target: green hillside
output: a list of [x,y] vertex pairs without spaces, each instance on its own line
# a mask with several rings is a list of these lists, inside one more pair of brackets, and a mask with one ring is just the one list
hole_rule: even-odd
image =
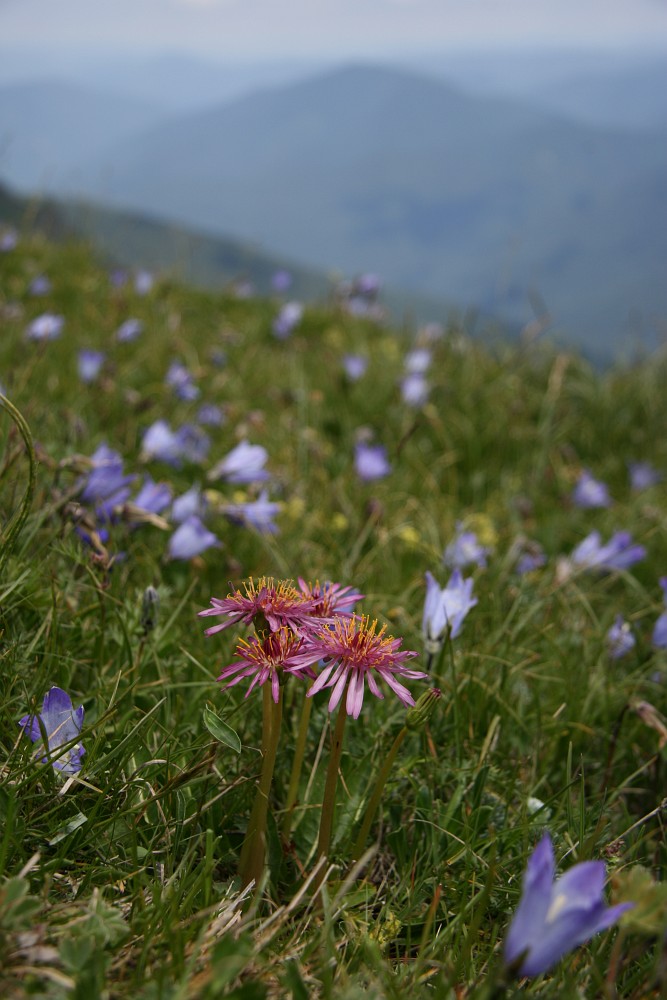
[[667,743],[667,444],[666,353],[597,373],[582,357],[537,342],[480,344],[456,326],[391,328],[330,303],[312,304],[281,328],[278,300],[191,288],[168,276],[147,289],[114,282],[84,244],[21,233],[16,244],[1,230],[0,281],[0,996],[56,1000],[321,1000],[489,1000],[503,996],[657,998],[667,989],[663,754]]

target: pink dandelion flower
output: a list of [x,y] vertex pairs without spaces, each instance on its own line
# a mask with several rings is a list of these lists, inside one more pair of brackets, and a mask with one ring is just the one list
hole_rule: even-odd
[[403,703],[408,706],[414,705],[414,700],[407,688],[397,680],[397,676],[409,679],[418,679],[428,676],[423,672],[408,669],[404,664],[406,660],[418,655],[413,651],[399,649],[402,640],[385,635],[386,625],[377,632],[377,621],[372,621],[366,616],[354,616],[350,619],[336,618],[332,621],[332,629],[319,633],[312,643],[326,663],[308,693],[309,697],[326,687],[333,688],[328,707],[331,713],[340,702],[347,687],[346,713],[357,719],[362,707],[366,680],[372,694],[380,699],[385,698],[377,683],[377,676],[385,681]]
[[278,631],[269,633],[262,641],[255,636],[239,641],[236,648],[237,660],[225,667],[217,679],[226,682],[223,687],[232,687],[248,676],[252,679],[245,697],[247,698],[255,688],[270,680],[273,700],[278,704],[281,675],[288,673],[314,675],[310,668],[319,658],[320,651],[302,637],[297,635],[287,627],[281,627]]
[[199,612],[199,616],[225,616],[226,620],[206,630],[205,635],[212,635],[230,626],[240,622],[250,624],[261,615],[273,633],[286,626],[298,633],[311,616],[315,601],[313,597],[308,597],[295,588],[291,581],[281,581],[276,584],[273,578],[261,577],[256,584],[252,578],[244,585],[245,595],[238,589],[223,599],[211,597],[211,607]]
[[365,596],[355,591],[353,587],[329,582],[322,584],[318,581],[313,585],[299,576],[298,581],[300,589],[305,597],[314,601],[312,616],[321,619],[326,619],[338,615],[345,617],[350,617],[353,605]]

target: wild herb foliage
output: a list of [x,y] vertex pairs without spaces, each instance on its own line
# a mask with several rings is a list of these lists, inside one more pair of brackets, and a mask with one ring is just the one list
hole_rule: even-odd
[[[549,831],[559,872],[589,860],[605,861],[612,882],[594,906],[633,901],[616,930],[597,936],[570,956],[548,939],[550,969],[520,986],[527,995],[647,997],[665,990],[664,773],[666,660],[661,579],[667,572],[666,479],[632,488],[629,461],[667,475],[665,355],[599,375],[578,358],[534,345],[482,347],[457,330],[392,331],[335,303],[307,309],[284,340],[272,327],[284,302],[191,292],[162,279],[146,292],[111,282],[83,247],[21,242],[0,255],[0,382],[10,403],[0,418],[1,617],[0,954],[3,996],[177,998],[489,996],[504,989],[503,949],[529,856]],[[333,729],[327,689],[306,700],[304,678],[286,677],[281,689],[283,719],[269,799],[264,870],[258,890],[242,889],[238,864],[262,763],[262,694],[215,681],[253,627],[241,623],[206,638],[199,612],[249,577],[349,584],[366,596],[355,607],[421,655],[410,662],[429,678],[407,682],[415,698],[431,686],[442,690],[427,721],[405,728],[406,708],[396,697],[368,697],[344,733],[328,862],[316,869],[318,836]],[[148,474],[178,497],[198,486],[200,524],[217,540],[190,557],[169,547],[177,526],[172,505],[131,507]],[[84,501],[93,456],[103,444],[118,456],[131,494]],[[43,696],[57,686],[86,714],[63,751],[45,730]],[[146,457],[145,434],[157,421],[197,427],[211,442],[187,438],[176,462]],[[265,449],[268,480],[221,473],[219,465],[241,441]],[[447,639],[457,608],[432,605],[422,634],[427,570],[432,594],[462,573],[467,613]],[[608,487],[608,506],[580,506],[574,491],[584,472]],[[414,347],[431,352],[418,398],[406,403],[403,379],[415,372]],[[360,443],[384,448],[377,479],[354,460]],[[64,318],[59,335],[25,333],[44,312]],[[77,365],[82,348],[103,353],[101,367],[85,382]],[[304,763],[290,797],[292,765],[300,732]],[[345,355],[368,359],[358,380],[346,374]],[[118,329],[130,318],[142,324],[137,337],[119,340]],[[203,403],[220,408],[220,422],[200,421]],[[35,295],[30,282],[47,274],[51,287]],[[36,455],[34,483],[29,483],[29,434]],[[164,381],[176,361],[190,377]],[[533,865],[550,875],[545,845]],[[82,767],[53,767],[59,752]],[[541,914],[552,934],[556,912]],[[636,555],[618,568],[619,551]]]

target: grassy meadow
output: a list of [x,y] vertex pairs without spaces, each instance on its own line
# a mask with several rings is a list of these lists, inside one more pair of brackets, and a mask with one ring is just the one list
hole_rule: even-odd
[[[163,278],[145,292],[114,282],[83,245],[55,245],[31,236],[0,255],[0,385],[7,400],[0,415],[0,996],[156,1000],[294,998],[487,998],[503,996],[637,998],[667,996],[667,904],[664,835],[667,653],[655,628],[666,609],[660,580],[667,572],[667,354],[602,372],[541,342],[481,345],[457,329],[393,329],[333,302],[307,308],[288,336],[277,337],[272,326],[284,300],[192,291]],[[430,716],[404,733],[363,846],[358,838],[378,776],[406,719],[406,707],[382,681],[383,701],[367,689],[359,717],[346,719],[330,849],[318,859],[318,833],[336,713],[328,713],[329,689],[308,700],[310,719],[303,715],[305,679],[286,675],[281,686],[282,726],[269,798],[264,868],[258,884],[242,885],[239,860],[265,752],[266,695],[242,682],[226,689],[216,679],[252,628],[242,624],[205,637],[218,619],[197,617],[211,602],[258,578],[339,582],[364,594],[356,608],[417,654],[407,665],[429,676],[405,682],[415,698],[435,686],[442,692]],[[526,863],[546,831],[552,839],[559,874],[586,860],[606,863],[606,903],[635,902],[611,928],[570,949],[543,973],[522,978],[504,967],[503,943],[520,899]],[[462,567],[477,600],[456,635],[429,656],[422,631],[427,570],[444,586],[452,575],[442,556],[462,529],[473,532],[485,555]],[[20,724],[56,685],[84,709],[81,768],[68,774]],[[201,522],[218,542],[179,559],[171,502],[156,512],[130,505],[148,475],[177,498],[200,486]],[[104,520],[84,497],[93,455],[102,444],[121,456],[131,492]],[[646,554],[627,568],[577,561],[571,554],[596,530],[603,544],[623,530]],[[265,478],[244,482],[212,471],[242,440],[266,450]],[[182,452],[166,461],[146,447],[145,433],[157,421],[196,428]],[[354,466],[359,442],[385,446],[389,472],[364,479]],[[401,382],[414,349],[430,352],[419,401],[406,401]],[[609,491],[604,506],[580,506],[574,492],[584,469]],[[617,657],[607,635],[619,615],[634,645]],[[646,463],[664,478],[633,489],[628,463]],[[64,318],[58,336],[26,333],[44,312]],[[80,349],[99,351],[101,368],[86,382],[78,372]],[[345,374],[343,356],[361,355],[369,364],[358,380]],[[187,370],[186,392],[164,381],[174,361]],[[270,523],[252,518],[257,500],[276,504]],[[305,739],[303,767],[291,778],[299,734]],[[517,573],[520,556],[540,552],[535,569]],[[143,325],[135,338],[116,335],[128,318]],[[35,295],[36,277],[47,276],[51,285]],[[298,791],[286,820],[290,781]],[[203,404],[220,408],[202,423]]]

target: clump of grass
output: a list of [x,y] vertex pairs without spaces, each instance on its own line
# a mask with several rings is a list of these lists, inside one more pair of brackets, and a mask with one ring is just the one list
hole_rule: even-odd
[[[395,332],[333,306],[310,307],[287,341],[272,334],[275,303],[192,291],[163,280],[146,296],[112,285],[85,248],[28,240],[0,258],[0,379],[10,406],[0,417],[1,640],[0,957],[3,996],[184,998],[484,996],[501,990],[502,944],[518,902],[527,858],[548,829],[559,865],[603,858],[612,877],[613,900],[636,899],[617,932],[605,933],[521,988],[529,995],[646,997],[664,992],[664,774],[666,653],[652,641],[664,605],[659,579],[667,573],[667,443],[657,429],[667,426],[665,354],[600,373],[580,359],[538,344],[482,346],[454,328],[426,346],[424,331]],[[298,684],[282,690],[282,727],[268,799],[259,892],[243,886],[237,870],[265,750],[260,702],[216,681],[245,627],[207,638],[197,613],[219,594],[261,576],[347,583],[366,595],[358,608],[423,656],[420,664],[442,695],[425,726],[405,729],[405,707],[396,699],[366,701],[327,783],[326,768],[334,735],[324,690],[307,701]],[[95,450],[104,443],[122,458],[124,475],[168,483],[175,497],[199,486],[203,520],[219,542],[189,559],[168,559],[174,524],[170,507],[137,522],[122,500],[106,520],[81,494]],[[443,586],[450,575],[441,560],[460,523],[485,542],[487,566],[467,566],[478,603],[438,657],[428,652],[421,631],[427,569]],[[61,776],[17,725],[56,684],[85,708],[82,768]],[[193,424],[204,401],[222,409],[222,423],[207,427],[209,456],[175,466],[141,456],[144,432],[157,420]],[[622,571],[596,572],[563,561],[595,529],[606,539],[623,529],[647,549],[644,560]],[[266,449],[269,483],[207,480],[207,474],[241,439]],[[416,343],[431,350],[428,400],[415,408],[401,398],[405,355]],[[572,505],[572,489],[584,467],[607,484],[613,504],[589,511]],[[385,445],[391,473],[365,482],[354,470],[354,448],[359,440]],[[278,506],[275,534],[255,530],[238,508],[257,503],[264,488]],[[26,339],[27,323],[46,310],[66,320],[60,338],[42,342]],[[623,659],[611,658],[605,636],[620,614],[637,642]],[[174,359],[186,366],[200,397],[180,400],[164,380]],[[626,462],[648,461],[665,478],[642,492],[631,489]],[[104,351],[106,360],[95,382],[83,384],[76,370],[79,349]],[[321,806],[336,787],[326,864],[317,867]],[[515,572],[517,556],[538,542],[546,563],[523,576]],[[354,351],[369,358],[368,370],[357,383],[346,378],[341,357]],[[130,316],[144,324],[136,341],[117,342],[116,329]],[[42,299],[29,296],[30,279],[48,273],[52,290]],[[295,745],[304,761],[293,771]]]

